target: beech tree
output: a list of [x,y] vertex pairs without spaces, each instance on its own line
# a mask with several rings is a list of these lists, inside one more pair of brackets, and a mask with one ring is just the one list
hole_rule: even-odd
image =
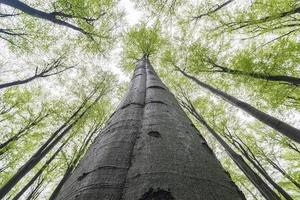
[[151,199],[241,199],[257,200],[270,199],[300,199],[299,142],[300,102],[299,5],[299,0],[208,0],[120,0],[33,0],[0,0],[0,189],[0,199],[128,199],[132,200]]
[[227,152],[232,159],[234,161],[247,177],[255,186],[261,193],[266,199],[280,199],[280,198],[257,173],[253,170],[252,169],[242,157],[242,156],[235,152],[222,138],[212,127],[208,125],[201,115],[197,112],[192,104],[189,99],[185,96],[185,100],[181,102],[184,108],[186,108],[201,124],[207,128],[210,133],[211,133]]
[[[62,188],[57,199],[71,199],[75,198],[90,199],[108,198],[115,199],[121,198],[128,199],[147,199],[151,198],[176,199],[218,198],[229,199],[245,199],[226,175],[218,162],[207,146],[205,141],[197,132],[172,95],[159,79],[155,73],[146,55],[137,64],[129,91],[116,111],[111,117],[101,135],[90,148],[86,155]],[[205,189],[201,187],[203,177],[213,185],[211,189]],[[213,194],[209,192],[212,188],[219,187],[218,192]],[[204,166],[200,163],[206,163],[210,166],[211,174]],[[184,154],[184,149],[188,143],[189,149],[188,155]],[[218,186],[217,182],[227,186],[225,191],[223,186]],[[184,162],[178,162],[179,157],[184,160],[190,158]],[[94,157],[100,153],[99,160]],[[180,136],[183,131],[188,135]],[[100,185],[95,189],[94,184]]]

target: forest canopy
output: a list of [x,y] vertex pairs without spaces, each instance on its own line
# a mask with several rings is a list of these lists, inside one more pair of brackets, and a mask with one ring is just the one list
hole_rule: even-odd
[[0,199],[55,199],[62,185],[74,170],[95,138],[100,137],[107,121],[118,107],[129,86],[137,62],[144,58],[148,58],[158,75],[174,95],[186,113],[204,138],[234,182],[248,200],[273,199],[300,199],[300,30],[300,0],[290,0],[125,0],[0,0],[0,189]]

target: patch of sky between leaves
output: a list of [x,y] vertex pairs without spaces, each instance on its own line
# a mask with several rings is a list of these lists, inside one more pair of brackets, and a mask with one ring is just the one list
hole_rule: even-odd
[[[135,8],[135,7],[134,3],[129,0],[121,0],[118,5],[120,9],[124,11],[124,19],[126,23],[127,27],[126,28],[128,29],[133,26],[139,23],[141,20],[143,13]],[[122,50],[122,44],[118,43],[114,49],[110,52],[111,56],[109,57],[114,59],[109,59],[108,63],[106,65],[114,74],[118,75],[119,80],[122,81],[130,81],[129,77],[124,74],[121,69],[120,65]]]

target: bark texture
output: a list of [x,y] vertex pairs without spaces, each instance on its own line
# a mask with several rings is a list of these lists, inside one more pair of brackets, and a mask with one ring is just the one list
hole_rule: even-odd
[[243,158],[240,154],[236,153],[222,138],[204,119],[197,111],[189,100],[188,99],[186,105],[184,102],[184,107],[204,126],[223,147],[231,158],[239,168],[245,175],[249,180],[259,191],[265,198],[267,200],[280,200],[280,198],[268,185],[248,164]]
[[0,0],[0,3],[10,6],[23,12],[34,17],[46,20],[52,22],[52,23],[67,27],[85,34],[87,34],[83,29],[58,18],[59,16],[58,14],[54,12],[50,13],[45,12],[34,8],[18,0]]
[[257,119],[263,123],[271,127],[275,130],[279,132],[293,140],[298,143],[300,143],[300,130],[268,114],[261,111],[247,103],[240,100],[226,93],[207,84],[201,81],[195,77],[186,73],[186,72],[182,70],[178,67],[175,68],[180,71],[184,76],[192,80],[200,86],[207,89],[208,90],[227,101],[231,104],[243,110]]
[[108,122],[102,133],[98,136],[82,160],[62,188],[56,199],[63,200],[71,199],[80,200],[161,200],[198,200],[202,199],[209,200],[239,200],[245,198],[228,176],[205,141],[180,107],[174,96],[169,92],[167,87],[163,84],[154,71],[147,58],[143,58],[138,63],[131,82],[128,93]]

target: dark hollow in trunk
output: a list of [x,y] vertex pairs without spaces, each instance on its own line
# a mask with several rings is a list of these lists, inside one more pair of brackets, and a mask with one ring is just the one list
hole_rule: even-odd
[[179,105],[175,98],[168,90],[158,77],[145,56],[138,63],[127,94],[114,114],[110,118],[101,134],[97,138],[72,174],[63,186],[56,199],[63,200],[71,199],[90,200],[139,200],[156,199],[195,200],[199,199],[214,200],[218,199],[227,200],[246,199],[225,172],[215,156],[202,137]]

